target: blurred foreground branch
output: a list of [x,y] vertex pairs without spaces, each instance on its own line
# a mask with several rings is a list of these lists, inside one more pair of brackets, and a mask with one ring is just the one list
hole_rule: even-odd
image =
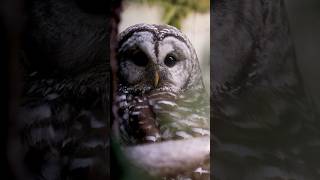
[[150,174],[156,176],[168,176],[191,169],[193,170],[202,163],[210,159],[210,137],[206,137],[194,138],[185,140],[167,141],[161,143],[142,145],[135,146],[129,147],[124,148],[124,152],[130,160]]

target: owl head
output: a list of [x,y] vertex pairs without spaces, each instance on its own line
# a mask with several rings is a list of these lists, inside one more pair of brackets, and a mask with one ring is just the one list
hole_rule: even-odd
[[133,90],[145,92],[155,90],[160,90],[169,91],[177,93],[193,88],[198,87],[202,88],[203,86],[199,64],[195,50],[186,36],[176,28],[168,25],[141,24],[137,24],[128,28],[121,33],[120,34],[118,48],[118,76],[121,85]]

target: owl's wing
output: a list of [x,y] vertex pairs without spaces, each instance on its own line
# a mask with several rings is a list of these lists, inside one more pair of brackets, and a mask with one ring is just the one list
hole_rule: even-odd
[[149,95],[150,101],[153,106],[153,110],[155,113],[157,121],[159,124],[162,140],[179,139],[185,139],[202,136],[210,135],[209,109],[210,109],[209,103],[209,99],[206,95],[204,91],[189,91],[183,93],[179,95],[174,94],[170,92],[159,92]]
[[[189,149],[196,149],[191,144],[196,141],[195,137],[210,136],[210,131],[209,112],[210,108],[209,103],[209,99],[203,90],[195,91],[194,89],[178,95],[170,92],[154,92],[149,95],[149,100],[155,114],[156,119],[159,124],[159,128],[162,140],[166,141],[175,140],[180,140],[175,143],[183,142],[185,139],[190,141]],[[199,180],[204,179],[209,179],[210,173],[210,159],[206,156],[202,157],[206,157],[200,161],[195,157],[198,156],[194,154],[190,154],[189,159],[197,159],[192,166],[188,168],[187,167],[182,171],[177,171],[173,176],[167,176],[167,178],[182,179],[195,179]],[[177,151],[183,153],[178,149],[172,149],[172,151]],[[205,153],[198,155],[205,155]],[[174,152],[170,153],[174,155]]]
[[203,91],[195,92],[189,92],[179,95],[170,92],[160,91],[156,91],[144,96],[137,96],[133,97],[130,94],[122,93],[117,98],[119,108],[118,113],[120,121],[120,129],[123,140],[130,144],[146,142],[155,142],[161,140],[181,139],[202,136],[210,135],[209,126],[210,126],[209,119],[209,102]]

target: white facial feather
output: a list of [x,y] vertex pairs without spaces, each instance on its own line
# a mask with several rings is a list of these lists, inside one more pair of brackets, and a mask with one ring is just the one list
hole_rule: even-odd
[[[190,50],[186,44],[180,40],[174,37],[170,36],[163,39],[163,40],[159,42],[159,53],[158,55],[159,63],[162,67],[166,68],[167,75],[170,81],[174,83],[173,89],[177,90],[181,89],[185,84],[189,76],[190,71],[189,70],[188,66],[192,65],[190,64],[192,56],[191,58]],[[171,67],[167,67],[164,62],[166,57],[171,54],[176,54],[176,59],[177,57],[178,62],[175,66]]]

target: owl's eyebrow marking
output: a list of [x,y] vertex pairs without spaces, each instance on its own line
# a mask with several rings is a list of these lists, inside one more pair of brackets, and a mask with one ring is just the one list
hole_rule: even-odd
[[185,44],[188,48],[188,49],[192,49],[193,48],[189,43],[182,35],[180,36],[179,36],[175,34],[169,33],[165,33],[167,34],[162,34],[161,40],[163,40],[168,37],[172,37],[180,41]]
[[143,32],[150,32],[153,36],[155,38],[156,42],[158,41],[162,41],[164,39],[168,37],[173,37],[181,41],[187,45],[190,49],[189,43],[185,40],[185,38],[176,34],[161,31],[157,31],[153,29],[141,28],[137,28],[139,29],[134,29],[126,34],[120,39],[119,44],[121,45],[131,37],[134,33]]
[[179,40],[185,44],[189,47],[187,42],[183,37],[175,35],[176,34],[163,34],[161,38],[161,40],[162,40],[168,37],[173,37]]
[[147,29],[146,27],[142,27],[142,28],[133,29],[122,37],[121,38],[119,42],[119,44],[118,48],[120,48],[124,42],[125,42],[130,38],[132,37],[134,33],[144,32],[148,32],[152,34],[154,39],[155,45],[155,55],[157,59],[158,62],[158,59],[158,44],[159,38],[157,34],[158,32],[154,29]]
[[[156,61],[159,62],[159,57],[158,59],[159,53],[159,43],[168,37],[172,37],[176,39],[184,44],[192,51],[193,47],[186,36],[181,32],[177,29],[175,29],[171,27],[161,27],[153,25],[148,26],[136,27],[135,27],[129,30],[122,33],[123,35],[120,34],[119,45],[118,43],[118,48],[122,46],[128,39],[134,35],[134,33],[144,32],[148,32],[152,34],[153,35],[154,45],[154,53]],[[195,65],[192,65],[192,69],[193,67]]]
[[120,39],[119,44],[120,46],[131,37],[134,33],[143,32],[151,32],[149,33],[153,34],[154,37],[157,37],[156,31],[155,33],[153,30],[141,28],[142,29],[139,29],[135,31],[136,30],[131,31],[126,34]]

